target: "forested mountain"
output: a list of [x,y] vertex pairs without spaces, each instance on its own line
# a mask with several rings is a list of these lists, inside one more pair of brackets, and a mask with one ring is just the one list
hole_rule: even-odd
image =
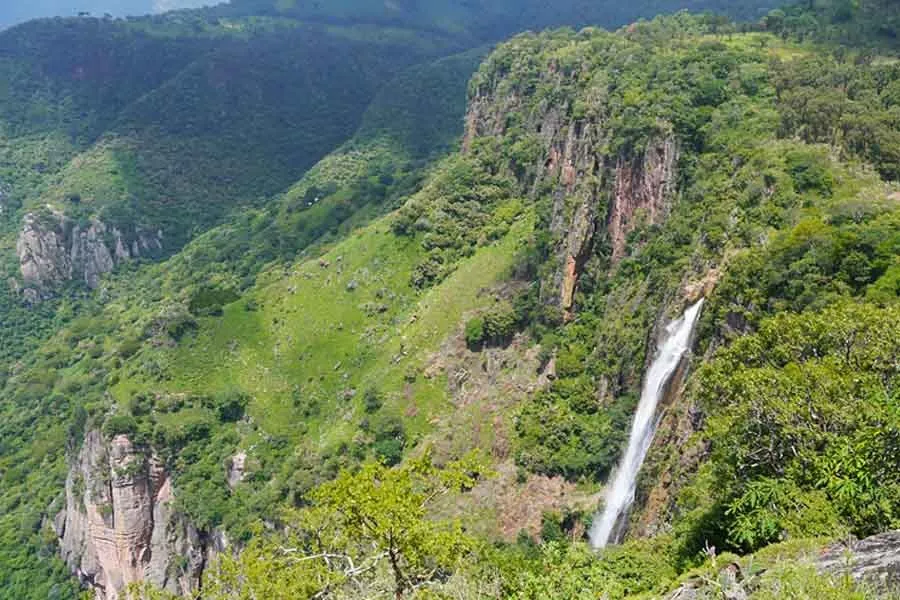
[[[900,303],[900,68],[896,1],[822,2],[774,9],[766,2],[396,2],[235,0],[228,5],[132,19],[89,18],[37,20],[0,32],[0,248],[6,285],[0,298],[0,599],[333,598],[846,598],[891,597],[900,525]],[[656,434],[640,462],[633,506],[615,522],[614,545],[592,552],[587,533],[616,493],[612,484],[636,414],[650,395]],[[649,391],[677,329],[687,333],[658,388]],[[731,15],[670,13],[680,8],[717,9]],[[691,306],[699,320],[678,319]]]

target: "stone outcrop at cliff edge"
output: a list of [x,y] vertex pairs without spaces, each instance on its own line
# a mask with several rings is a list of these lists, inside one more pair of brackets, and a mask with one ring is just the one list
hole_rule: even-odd
[[81,450],[71,466],[66,485],[66,508],[56,516],[55,526],[63,559],[82,583],[94,591],[97,600],[118,600],[128,584],[147,582],[173,593],[182,594],[197,589],[207,562],[218,546],[213,536],[205,535],[174,510],[174,495],[171,478],[153,452],[135,446],[127,436],[121,434],[108,441],[97,429],[87,433]]

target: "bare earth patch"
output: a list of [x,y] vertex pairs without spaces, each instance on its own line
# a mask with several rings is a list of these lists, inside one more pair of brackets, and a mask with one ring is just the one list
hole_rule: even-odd
[[471,492],[447,498],[438,509],[440,516],[461,519],[472,532],[492,538],[514,541],[522,530],[535,537],[540,533],[543,513],[571,509],[595,510],[600,495],[583,493],[562,477],[549,477],[529,474],[523,482],[513,459],[514,417],[518,406],[530,395],[544,388],[550,381],[552,366],[541,367],[539,358],[540,348],[526,336],[518,334],[506,348],[487,348],[476,353],[466,347],[461,326],[426,363],[424,377],[433,378],[445,375],[454,409],[435,420],[435,431],[424,440],[438,461],[450,460],[478,447],[493,460],[494,474],[477,485]]

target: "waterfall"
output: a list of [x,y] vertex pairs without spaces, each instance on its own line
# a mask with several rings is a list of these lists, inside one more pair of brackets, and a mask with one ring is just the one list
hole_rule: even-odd
[[634,499],[637,476],[651,444],[657,423],[657,406],[666,389],[667,384],[689,348],[693,331],[703,304],[703,298],[686,310],[684,314],[666,327],[666,337],[645,378],[640,400],[632,425],[627,450],[615,472],[613,483],[606,490],[604,511],[596,515],[590,531],[590,541],[593,548],[601,548],[616,541],[624,525],[624,518]]

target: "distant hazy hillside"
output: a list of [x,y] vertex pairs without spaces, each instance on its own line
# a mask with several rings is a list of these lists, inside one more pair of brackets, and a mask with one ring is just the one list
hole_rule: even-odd
[[[851,578],[822,579],[805,555],[822,561],[822,542],[900,530],[900,122],[899,0],[824,0],[767,12],[774,0],[257,0],[127,19],[102,17],[108,0],[0,0],[0,23],[34,12],[91,11],[94,17],[37,19],[0,31],[0,600],[179,600],[202,586],[202,600],[375,600],[646,600],[650,598],[870,598]],[[671,321],[706,297],[694,335],[658,391],[658,430],[641,469],[616,469],[636,409]],[[583,541],[613,470],[638,475],[625,543],[598,555]],[[122,0],[118,12],[162,10],[185,0]],[[653,16],[682,9],[726,12],[740,23],[709,14]],[[900,531],[884,540],[900,549]]]
[[396,0],[383,2],[379,0],[332,0],[325,2],[310,0],[234,0],[229,4],[216,7],[214,11],[221,13],[275,14],[315,20],[365,22],[383,24],[401,24],[422,26],[455,32],[466,31],[484,38],[504,37],[518,31],[565,25],[576,27],[587,25],[617,26],[656,14],[686,9],[696,12],[709,11],[726,14],[739,19],[757,19],[779,3],[768,0],[748,0],[741,2],[730,0],[671,0],[622,2],[618,0],[576,0],[565,2],[555,2],[544,0]]
[[33,1],[23,0],[7,0],[0,4],[0,28],[7,27],[34,18],[58,16],[74,16],[81,12],[88,12],[94,15],[101,16],[106,13],[116,16],[140,15],[182,8],[194,8],[209,4],[215,4],[215,0],[37,0]]

